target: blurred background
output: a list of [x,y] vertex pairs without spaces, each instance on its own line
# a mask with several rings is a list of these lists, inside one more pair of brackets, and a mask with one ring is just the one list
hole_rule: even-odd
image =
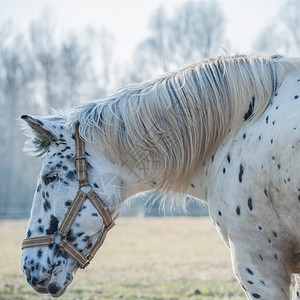
[[[242,53],[281,54],[287,56],[298,56],[300,44],[300,0],[223,0],[216,1],[154,0],[150,1],[92,0],[26,0],[0,0],[0,186],[0,218],[28,218],[41,161],[25,156],[21,151],[25,139],[20,131],[20,124],[17,120],[21,114],[48,115],[52,108],[66,110],[79,103],[102,98],[131,83],[150,79],[162,73],[174,70],[183,65],[212,56]],[[123,215],[137,216],[162,215],[155,203],[150,210],[146,196],[125,207]],[[189,205],[189,214],[196,216],[208,214],[206,208],[193,201]]]

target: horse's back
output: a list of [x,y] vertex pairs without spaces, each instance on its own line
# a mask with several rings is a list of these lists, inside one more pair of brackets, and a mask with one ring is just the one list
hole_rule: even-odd
[[[258,120],[249,122],[240,132],[234,140],[230,140],[216,153],[215,164],[212,168],[211,176],[213,177],[208,199],[212,217],[218,218],[219,204],[224,205],[236,215],[242,214],[242,210],[249,212],[249,222],[255,219],[250,217],[255,212],[256,221],[261,224],[265,221],[271,223],[269,218],[277,218],[276,222],[283,224],[293,240],[300,240],[300,236],[297,232],[300,223],[300,116],[300,71],[287,76],[278,90],[264,113]],[[300,243],[295,248],[300,248]]]

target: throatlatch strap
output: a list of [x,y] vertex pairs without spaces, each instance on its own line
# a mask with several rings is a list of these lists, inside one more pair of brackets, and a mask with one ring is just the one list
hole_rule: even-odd
[[80,187],[87,186],[89,186],[88,178],[87,173],[86,159],[85,152],[85,145],[79,134],[79,122],[76,126],[75,132],[76,146],[76,168],[77,180],[79,181]]
[[88,256],[90,262],[92,260],[99,249],[102,245],[104,241],[109,230],[114,227],[115,223],[116,222],[112,221],[109,227],[106,227],[103,233],[103,234],[98,242],[96,243],[92,249],[92,250]]
[[93,205],[97,210],[99,212],[100,216],[102,216],[105,227],[109,227],[113,221],[109,213],[108,214],[108,209],[101,200],[94,190],[92,190],[87,193],[88,200],[89,199]]

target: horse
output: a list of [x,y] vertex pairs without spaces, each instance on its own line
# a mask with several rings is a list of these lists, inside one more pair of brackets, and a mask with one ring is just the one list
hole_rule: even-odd
[[[88,265],[103,242],[107,232],[112,228],[122,205],[131,196],[150,190],[172,193],[172,201],[184,207],[186,195],[207,203],[211,220],[230,251],[234,273],[248,299],[290,299],[290,285],[293,299],[300,299],[300,290],[297,275],[300,271],[300,179],[300,59],[274,56],[235,55],[207,59],[184,67],[178,71],[166,74],[153,80],[127,87],[104,99],[79,105],[67,112],[56,112],[47,117],[22,116],[29,138],[25,144],[25,151],[34,156],[43,156],[43,163],[38,179],[25,240],[23,241],[22,270],[29,284],[39,293],[49,293],[54,297],[60,297],[72,281],[75,271]],[[161,206],[166,202],[163,197]]]

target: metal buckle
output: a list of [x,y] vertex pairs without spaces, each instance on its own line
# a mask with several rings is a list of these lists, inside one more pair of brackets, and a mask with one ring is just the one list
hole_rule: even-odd
[[75,157],[76,160],[81,159],[86,159],[86,155],[82,155],[84,156],[79,156]]
[[81,266],[80,267],[81,269],[85,269],[90,263],[90,260],[86,259],[88,260]]

